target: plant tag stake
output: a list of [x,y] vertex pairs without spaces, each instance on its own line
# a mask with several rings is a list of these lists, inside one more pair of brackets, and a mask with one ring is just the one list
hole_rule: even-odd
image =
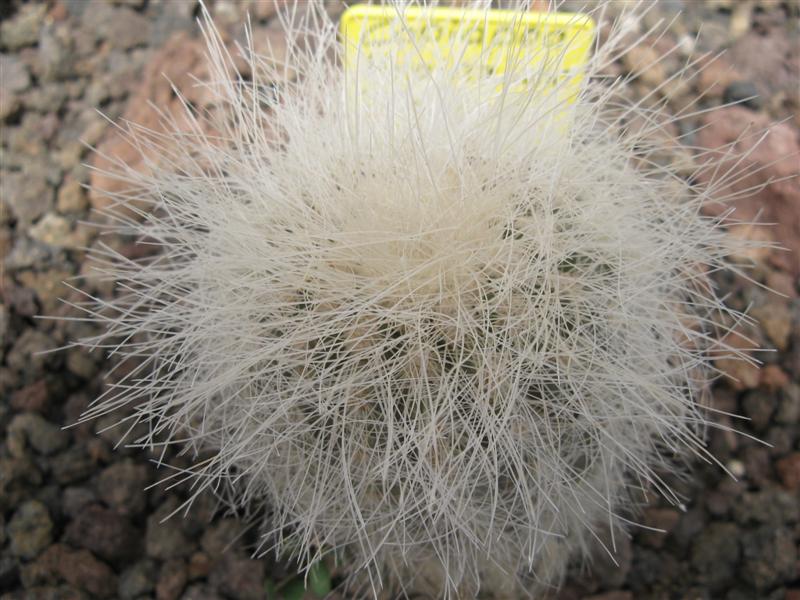
[[[438,65],[453,67],[453,71],[474,79],[497,79],[497,89],[508,88],[519,92],[555,93],[557,101],[572,103],[577,96],[585,65],[595,36],[595,22],[587,14],[466,9],[447,7],[405,7],[357,5],[346,10],[341,19],[340,30],[344,44],[344,67],[353,73],[365,61],[375,62],[385,58],[397,66],[403,65],[431,69]],[[502,77],[510,73],[514,81],[509,85]]]

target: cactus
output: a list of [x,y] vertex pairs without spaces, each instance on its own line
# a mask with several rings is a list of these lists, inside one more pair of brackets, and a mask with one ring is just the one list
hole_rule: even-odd
[[[131,141],[144,149],[147,169],[107,172],[132,183],[131,191],[116,198],[127,213],[110,210],[115,231],[138,236],[160,249],[156,255],[132,261],[106,249],[100,274],[117,281],[119,293],[111,301],[89,297],[84,309],[106,328],[100,336],[80,341],[137,363],[83,415],[86,420],[132,406],[124,425],[147,424],[147,434],[130,442],[157,449],[172,443],[199,457],[180,477],[192,482],[195,495],[212,489],[233,509],[264,507],[264,550],[288,551],[308,566],[328,552],[342,553],[352,572],[368,574],[367,595],[385,588],[427,589],[437,596],[471,595],[524,581],[527,588],[558,584],[569,562],[587,557],[600,527],[621,528],[638,489],[654,489],[674,499],[661,474],[677,469],[676,458],[696,454],[709,459],[702,436],[710,421],[702,405],[712,356],[737,354],[718,333],[740,317],[717,299],[709,274],[721,268],[737,243],[700,210],[727,175],[702,188],[652,156],[664,153],[662,110],[622,100],[625,81],[603,78],[604,69],[625,48],[626,32],[618,25],[593,52],[575,96],[558,77],[556,60],[541,60],[534,78],[521,67],[475,79],[453,62],[388,64],[400,41],[392,37],[385,51],[360,56],[360,92],[342,61],[336,25],[313,9],[302,19],[285,17],[290,33],[285,63],[241,49],[251,77],[242,79],[206,12],[201,25],[208,44],[213,108],[205,113],[190,105],[165,134],[126,125]],[[405,31],[398,9],[392,31]],[[406,31],[422,46],[424,35]]]

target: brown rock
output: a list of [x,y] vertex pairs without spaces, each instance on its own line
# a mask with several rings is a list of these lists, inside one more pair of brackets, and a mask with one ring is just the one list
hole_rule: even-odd
[[24,456],[26,446],[30,446],[36,453],[46,456],[52,455],[65,447],[69,440],[69,434],[57,425],[46,420],[39,413],[19,413],[12,419],[7,428],[6,444],[12,456],[20,457]]
[[286,0],[265,1],[263,0],[251,0],[251,1],[247,8],[257,20],[266,20],[272,18],[282,6],[286,4]]
[[58,576],[71,585],[100,598],[112,597],[117,589],[116,574],[105,564],[96,559],[91,553],[85,550],[74,551],[61,544],[54,544],[37,561],[39,569],[44,573],[51,573]]
[[787,490],[794,491],[800,489],[800,453],[796,452],[776,462],[776,469],[783,485]]
[[126,518],[98,505],[91,505],[86,507],[71,521],[66,530],[64,539],[73,546],[89,550],[105,560],[114,562],[127,559],[135,555],[139,550],[141,536]]
[[[750,389],[757,387],[760,380],[760,375],[758,366],[738,357],[732,356],[715,360],[715,366],[726,376],[725,381],[732,387],[737,390]],[[734,333],[725,338],[725,343],[735,351],[743,352],[744,356],[748,356],[754,345],[743,336]]]
[[61,305],[59,299],[70,290],[62,283],[72,278],[72,273],[68,271],[54,269],[46,271],[26,271],[19,274],[18,278],[22,284],[34,290],[40,302],[41,308],[41,312],[46,315],[53,315]]
[[67,239],[70,233],[71,225],[70,221],[63,217],[54,213],[46,213],[38,222],[29,229],[29,234],[31,238],[51,246],[62,247],[66,244]]
[[88,205],[88,203],[85,192],[80,182],[73,179],[69,179],[63,183],[59,189],[57,197],[57,209],[61,214],[78,213],[83,212]]
[[666,69],[661,61],[661,57],[659,53],[654,47],[644,44],[632,46],[623,57],[623,64],[627,71],[637,77],[640,81],[649,86],[653,87],[657,87],[664,83],[666,79]]
[[145,542],[147,555],[151,557],[166,560],[190,556],[196,548],[194,544],[185,532],[179,515],[172,515],[179,508],[179,503],[175,497],[169,497],[156,511],[148,516]]
[[156,596],[157,600],[177,600],[186,585],[188,579],[186,565],[182,559],[173,559],[165,562],[162,566],[156,586]]
[[247,600],[260,600],[263,596],[264,566],[263,561],[237,557],[230,553],[224,555],[216,564],[209,578],[211,584],[226,596]]
[[43,412],[47,409],[49,395],[46,382],[43,378],[34,383],[23,388],[15,392],[11,397],[11,406],[16,410],[23,412]]
[[790,298],[797,296],[797,287],[795,279],[789,274],[774,270],[770,270],[766,278],[766,283],[768,287],[778,293]]
[[735,81],[740,81],[742,77],[724,56],[717,56],[701,61],[698,67],[699,71],[695,82],[695,86],[698,94],[702,94],[705,98],[721,98],[722,94],[729,85]]
[[[800,272],[800,178],[796,177],[800,163],[800,145],[796,131],[787,123],[770,126],[769,118],[744,108],[733,106],[703,116],[697,138],[698,146],[715,150],[710,156],[723,162],[719,174],[730,170],[729,181],[725,186],[717,182],[719,198],[732,194],[743,193],[753,187],[755,191],[733,201],[734,211],[732,218],[736,220],[753,221],[758,217],[761,222],[776,223],[772,228],[773,238],[790,252],[772,252],[769,259],[784,266],[796,277]],[[708,214],[719,215],[729,208],[730,203],[718,202],[707,205]],[[714,176],[712,167],[698,173],[699,181],[709,184]],[[770,131],[760,143],[761,134],[768,126]],[[726,155],[726,145],[732,146],[732,155]],[[736,164],[741,155],[749,152],[748,156]]]
[[756,31],[750,31],[739,39],[727,50],[726,54],[731,63],[736,65],[740,73],[747,79],[754,82],[763,96],[770,98],[785,92],[796,99],[800,94],[797,83],[800,78],[800,48],[787,29],[783,27],[770,28],[769,36]]
[[53,203],[53,191],[47,179],[47,170],[39,163],[30,163],[20,172],[12,172],[3,176],[3,184],[0,188],[0,196],[10,212],[18,220],[18,225],[26,226],[35,221],[49,210]]
[[775,391],[780,389],[789,384],[790,380],[784,371],[777,365],[767,365],[761,369],[761,376],[760,385],[771,391]]
[[20,108],[21,104],[18,98],[9,90],[1,86],[0,87],[0,121],[3,121],[11,115],[13,115]]
[[97,481],[96,488],[101,499],[120,514],[126,515],[140,513],[145,507],[147,497],[145,489],[148,483],[148,468],[144,465],[138,464],[129,459],[121,462],[117,462],[108,467],[102,472]]
[[21,505],[14,513],[7,527],[7,533],[10,541],[9,548],[11,555],[26,559],[30,559],[36,556],[49,544],[52,539],[53,524],[46,506],[37,500],[29,500]]
[[40,377],[40,371],[47,365],[51,364],[54,358],[52,354],[41,354],[44,352],[53,349],[56,345],[55,341],[42,331],[32,328],[28,328],[17,338],[11,350],[6,356],[7,365],[13,369]]
[[6,303],[6,306],[12,309],[18,314],[24,316],[33,316],[38,313],[38,309],[35,292],[28,288],[16,285],[13,280],[0,282],[2,286],[2,295]]
[[744,449],[743,460],[747,479],[758,487],[765,487],[769,485],[774,476],[773,470],[771,464],[772,462],[769,451],[766,447],[760,446],[750,446]]
[[[792,316],[787,302],[777,301],[758,307],[752,309],[752,316],[757,319],[770,340],[778,350],[785,351],[788,347],[791,331]],[[797,199],[800,207],[800,195]]]
[[733,224],[728,227],[728,233],[730,237],[748,244],[740,247],[734,247],[730,257],[733,261],[749,263],[763,264],[770,258],[775,241],[773,228],[764,225],[752,224]]
[[210,557],[203,552],[195,552],[190,558],[188,568],[188,576],[190,580],[201,579],[207,577],[211,570],[212,563]]
[[608,592],[602,594],[598,594],[590,596],[585,596],[582,600],[634,600],[632,592],[626,591],[614,591]]
[[759,389],[746,392],[742,400],[742,406],[744,415],[748,417],[753,428],[758,431],[765,431],[769,424],[777,403],[775,395]]
[[661,548],[664,544],[666,537],[674,528],[680,519],[680,515],[677,510],[668,508],[647,508],[644,514],[644,525],[651,528],[657,529],[662,531],[643,530],[639,537],[643,543],[654,548]]
[[72,373],[86,379],[90,379],[97,372],[97,365],[86,350],[83,348],[71,348],[66,353],[66,359],[65,363],[68,370]]

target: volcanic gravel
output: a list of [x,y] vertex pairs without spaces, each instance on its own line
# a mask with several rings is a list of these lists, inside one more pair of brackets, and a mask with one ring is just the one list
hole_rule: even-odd
[[[110,184],[86,167],[99,161],[83,142],[136,162],[103,114],[113,121],[123,116],[157,129],[158,120],[146,101],[167,109],[177,104],[163,73],[202,105],[201,91],[191,91],[190,71],[202,77],[204,58],[196,27],[197,5],[185,0],[58,0],[45,3],[12,1],[0,4],[0,191],[0,398],[0,600],[104,598],[176,600],[259,599],[272,584],[290,590],[297,569],[271,558],[251,558],[258,537],[236,516],[222,513],[212,496],[201,496],[191,508],[164,521],[187,499],[187,486],[152,485],[172,472],[154,465],[156,455],[123,446],[116,416],[68,428],[107,384],[111,363],[100,353],[74,349],[42,353],[94,332],[90,323],[36,317],[77,315],[58,299],[79,300],[63,281],[101,296],[114,293],[113,286],[86,278],[85,248],[105,243],[134,258],[143,252],[134,240],[102,235],[95,226],[105,199],[83,187]],[[667,33],[633,48],[608,73],[621,76],[678,45],[678,51],[631,83],[629,94],[642,98],[694,56],[726,50],[716,61],[704,57],[694,69],[705,68],[696,78],[670,81],[659,96],[674,113],[695,100],[697,109],[734,104],[709,114],[687,115],[670,130],[687,148],[676,168],[689,172],[697,159],[690,146],[720,147],[746,132],[773,125],[770,135],[751,152],[746,162],[762,168],[746,185],[766,184],[754,197],[737,202],[737,215],[776,224],[768,228],[735,228],[730,234],[779,242],[786,249],[753,251],[749,280],[728,272],[716,275],[719,290],[736,309],[749,308],[758,325],[744,325],[745,333],[769,351],[756,354],[763,367],[721,360],[711,402],[722,425],[736,427],[748,436],[717,429],[709,431],[708,446],[724,467],[695,461],[686,476],[669,479],[684,501],[674,507],[650,493],[637,520],[647,526],[616,537],[616,564],[600,550],[592,568],[574,574],[556,597],[562,600],[705,599],[746,600],[800,600],[800,430],[800,179],[790,177],[800,171],[800,7],[799,1],[662,0],[637,25],[641,33],[664,18]],[[242,40],[245,15],[250,10],[256,42],[280,47],[282,34],[272,0],[244,1],[217,0],[207,4],[229,41]],[[167,460],[180,467],[190,463],[169,450]],[[325,2],[333,16],[344,10],[341,1]],[[330,565],[335,585],[347,567]],[[748,149],[755,143],[744,139],[738,148]]]

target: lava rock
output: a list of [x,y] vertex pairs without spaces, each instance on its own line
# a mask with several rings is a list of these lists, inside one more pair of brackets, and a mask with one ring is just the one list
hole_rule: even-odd
[[663,531],[644,530],[636,537],[644,544],[654,548],[662,548],[667,537],[676,526],[680,519],[680,515],[677,510],[669,508],[650,508],[645,510],[643,522],[646,526]]
[[796,523],[800,517],[800,507],[794,494],[778,488],[772,488],[761,491],[743,493],[733,503],[733,515],[736,522],[742,525],[761,524],[766,524],[776,527],[789,523]]
[[779,396],[778,407],[775,416],[775,421],[780,424],[789,425],[797,424],[800,419],[800,385],[796,383],[792,383],[780,391]]
[[188,588],[181,598],[181,600],[223,600],[223,597],[218,594],[210,585],[196,584]]
[[264,593],[263,589],[264,581],[264,565],[262,561],[238,557],[232,553],[227,553],[221,559],[217,561],[210,575],[209,580],[212,586],[216,587],[223,595],[243,600],[262,600]]
[[131,600],[140,596],[148,594],[154,590],[157,570],[155,561],[148,559],[144,559],[135,563],[122,572],[119,578],[118,589],[119,596],[124,600]]
[[752,428],[756,431],[761,432],[765,430],[771,422],[771,418],[776,406],[776,400],[775,395],[761,390],[753,390],[746,393],[742,401],[742,407],[745,416],[749,417]]
[[49,402],[49,392],[47,384],[43,378],[34,383],[17,390],[11,397],[11,407],[22,412],[34,412],[41,413],[47,410]]
[[68,240],[71,229],[71,224],[69,220],[57,214],[48,212],[33,226],[29,230],[29,235],[34,239],[48,245],[60,247],[68,245]]
[[108,505],[122,515],[138,514],[146,507],[146,493],[145,489],[149,481],[149,471],[147,466],[135,463],[131,460],[125,460],[113,464],[103,470],[96,482],[96,487],[99,497]]
[[157,600],[178,600],[188,580],[186,564],[182,559],[172,559],[167,561],[162,565],[158,581],[156,587],[156,596]]
[[183,530],[179,516],[163,520],[177,508],[178,502],[173,498],[169,498],[152,514],[147,518],[146,543],[146,551],[148,556],[164,560],[187,557],[194,551],[194,545]]
[[24,92],[31,85],[31,78],[26,65],[14,55],[4,54],[0,54],[0,70],[3,76],[0,85],[9,91],[15,93]]
[[800,488],[800,452],[795,452],[778,461],[775,466],[778,474],[783,485],[787,490],[796,491]]
[[714,522],[698,535],[691,547],[691,564],[699,573],[699,579],[712,590],[722,590],[736,574],[736,566],[740,557],[740,532],[735,524]]
[[73,587],[86,591],[93,597],[104,598],[112,597],[116,593],[117,585],[117,577],[108,565],[98,560],[88,550],[73,550],[62,544],[54,544],[37,560],[37,567],[41,575],[61,578]]
[[85,191],[79,181],[71,179],[64,182],[58,191],[56,205],[58,211],[63,214],[72,214],[84,212],[88,206],[88,200]]
[[636,75],[638,79],[646,85],[652,88],[662,85],[666,79],[666,71],[658,51],[654,47],[643,44],[639,44],[630,48],[623,57],[623,64],[627,72]]
[[15,16],[0,23],[0,44],[7,49],[16,50],[25,46],[33,45],[37,42],[40,28],[48,8],[46,4],[23,4]]
[[19,578],[19,565],[18,561],[10,556],[0,556],[0,589],[10,590],[17,582]]
[[20,372],[28,375],[33,379],[39,378],[46,365],[54,361],[52,354],[41,354],[42,352],[53,349],[57,344],[47,334],[38,329],[28,328],[17,339],[6,357],[6,362],[9,367]]
[[16,220],[24,226],[31,223],[50,210],[54,203],[54,192],[44,175],[40,167],[34,163],[21,172],[13,172],[3,177],[3,197],[11,213]]
[[40,415],[36,413],[23,413],[15,416],[7,428],[7,437],[6,444],[13,456],[22,456],[27,442],[38,454],[48,456],[63,449],[69,441],[69,434],[56,425],[47,421]]
[[53,532],[53,524],[46,506],[38,500],[29,500],[21,505],[15,512],[8,524],[7,531],[10,542],[10,552],[14,556],[26,559],[34,558],[51,543]]
[[41,472],[29,458],[17,458],[0,455],[0,512],[9,510],[17,506],[21,500],[30,496],[29,492],[31,488],[41,485],[43,479]]
[[201,546],[208,555],[213,558],[219,558],[229,551],[234,551],[238,549],[236,542],[240,537],[242,530],[242,524],[236,520],[231,518],[224,518],[210,525],[202,535]]
[[783,528],[774,528],[766,526],[754,531],[745,531],[742,536],[743,561],[742,578],[759,590],[766,590],[780,584],[793,580],[797,575],[797,548],[792,535],[789,531]]
[[96,501],[96,495],[92,490],[86,487],[71,486],[64,489],[62,496],[62,510],[65,515],[71,518],[75,518],[83,509]]
[[63,485],[70,484],[87,479],[95,470],[95,462],[87,452],[86,446],[72,446],[65,451],[53,457],[50,464],[53,475],[57,482]]
[[112,563],[122,561],[130,558],[139,552],[139,546],[140,534],[126,518],[110,510],[97,505],[90,505],[79,512],[67,527],[64,540],[78,548],[84,548],[101,558]]
[[723,102],[730,104],[738,104],[747,108],[757,111],[763,108],[764,103],[755,84],[749,81],[733,81],[724,89],[723,96]]

